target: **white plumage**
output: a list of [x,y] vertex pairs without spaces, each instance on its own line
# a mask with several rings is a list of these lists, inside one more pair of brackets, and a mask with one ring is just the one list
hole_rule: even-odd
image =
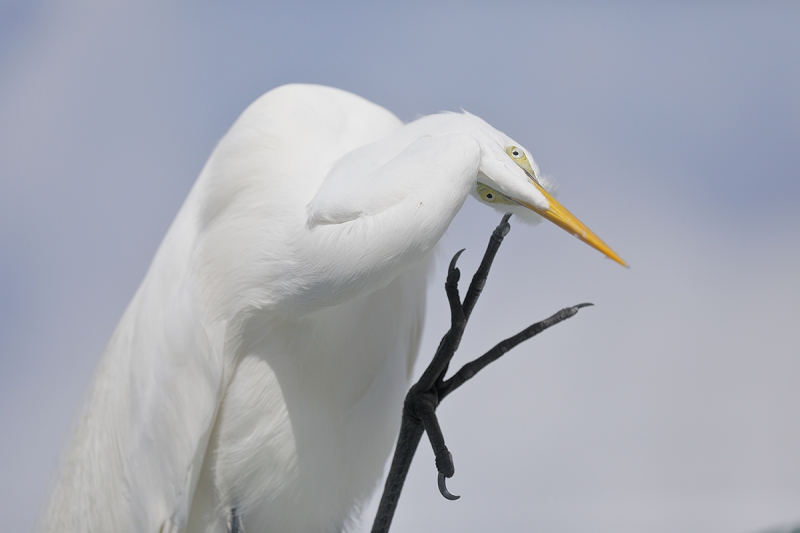
[[[375,487],[399,429],[400,409],[417,352],[424,312],[426,278],[432,250],[469,194],[500,209],[535,220],[533,210],[552,220],[563,210],[536,182],[536,165],[509,152],[519,145],[472,114],[437,114],[405,125],[387,110],[342,90],[291,84],[266,93],[243,113],[213,152],[158,251],[147,274],[112,337],[99,364],[56,487],[40,528],[44,532],[227,532],[234,508],[246,532],[338,532]],[[578,221],[555,222],[619,261]]]

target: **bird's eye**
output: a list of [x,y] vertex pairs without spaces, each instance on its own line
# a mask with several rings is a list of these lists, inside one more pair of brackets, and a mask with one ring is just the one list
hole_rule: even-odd
[[507,149],[510,156],[515,159],[521,159],[525,158],[525,152],[520,149],[514,146],[511,147]]
[[502,197],[498,192],[491,188],[481,183],[479,183],[477,187],[477,191],[482,200],[489,203],[493,203],[499,201]]

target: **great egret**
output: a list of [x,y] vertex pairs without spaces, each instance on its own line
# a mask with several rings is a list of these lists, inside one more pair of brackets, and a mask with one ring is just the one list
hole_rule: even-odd
[[47,532],[227,532],[234,509],[244,531],[340,532],[354,508],[375,489],[399,426],[401,405],[417,353],[423,317],[427,274],[431,252],[468,196],[532,222],[543,216],[624,265],[618,256],[548,194],[535,163],[521,145],[469,113],[431,115],[405,125],[390,112],[355,95],[337,89],[308,85],[287,85],[268,92],[247,108],[216,147],[156,254],[149,271],[117,327],[99,363],[40,530]]

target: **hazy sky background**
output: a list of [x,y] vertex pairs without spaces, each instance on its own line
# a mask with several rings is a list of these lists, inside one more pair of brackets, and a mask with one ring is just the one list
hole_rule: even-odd
[[[30,531],[47,495],[61,449],[99,354],[142,278],[159,242],[215,143],[245,107],[263,92],[287,82],[313,82],[345,88],[381,104],[405,120],[440,110],[467,109],[524,144],[560,187],[559,199],[633,265],[625,270],[548,223],[535,228],[514,226],[471,323],[460,361],[566,305],[589,301],[597,305],[513,352],[443,404],[439,416],[458,471],[448,485],[463,498],[451,503],[438,496],[432,454],[422,441],[392,531],[699,532],[742,533],[800,520],[800,3],[620,3],[608,6],[488,2],[350,3],[343,5],[289,2],[41,2],[0,0],[0,516],[6,531]],[[470,200],[442,244],[442,258],[467,246],[462,265],[472,270],[498,217]],[[428,361],[447,323],[441,266],[433,284],[421,361]]]

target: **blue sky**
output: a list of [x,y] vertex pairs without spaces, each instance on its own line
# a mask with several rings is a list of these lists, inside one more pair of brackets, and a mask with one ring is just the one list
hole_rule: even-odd
[[[8,530],[30,531],[45,497],[62,445],[98,357],[172,219],[215,143],[249,102],[274,86],[297,81],[333,85],[367,97],[408,120],[436,111],[467,109],[524,144],[559,186],[559,198],[633,266],[625,271],[551,225],[514,226],[468,334],[463,358],[568,304],[592,300],[597,306],[518,350],[440,408],[441,420],[458,468],[450,488],[464,497],[453,504],[437,496],[432,458],[423,446],[413,468],[396,520],[397,531],[424,529],[652,532],[745,532],[800,519],[800,336],[800,239],[800,6],[796,3],[634,3],[557,5],[514,2],[325,3],[97,2],[0,2],[0,435],[0,513]],[[464,266],[474,266],[497,217],[469,202],[442,243],[442,258],[465,246]],[[428,359],[448,321],[439,273],[434,279],[421,361]]]

